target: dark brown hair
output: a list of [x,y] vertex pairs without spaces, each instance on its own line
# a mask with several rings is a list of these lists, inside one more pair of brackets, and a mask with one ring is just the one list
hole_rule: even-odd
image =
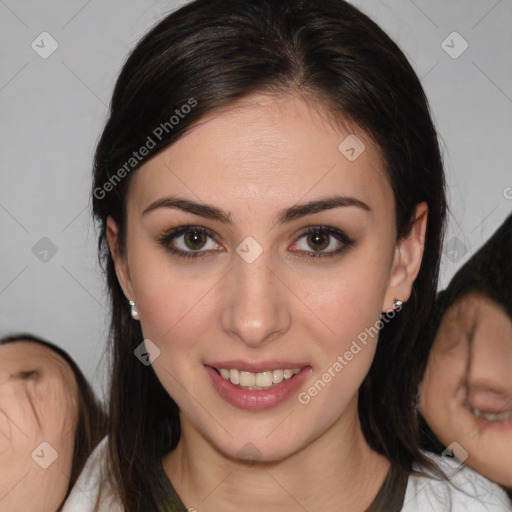
[[56,345],[42,338],[29,333],[15,333],[0,338],[0,346],[18,342],[30,342],[47,347],[62,358],[72,370],[77,384],[78,394],[78,418],[75,432],[72,465],[67,492],[63,502],[67,499],[90,454],[99,442],[107,434],[107,419],[105,411],[95,395],[89,383],[81,370],[68,353]]
[[[418,342],[418,333],[428,320],[437,285],[446,210],[444,170],[437,137],[421,83],[402,51],[372,20],[344,0],[195,0],[172,12],[146,34],[127,59],[115,85],[108,119],[95,153],[92,207],[99,229],[99,257],[105,271],[112,310],[110,334],[111,368],[109,454],[112,475],[124,506],[131,511],[161,510],[168,501],[166,482],[159,471],[162,456],[176,446],[180,436],[178,408],[157,379],[151,367],[143,366],[132,353],[144,338],[139,324],[130,318],[127,301],[118,282],[106,238],[106,220],[111,215],[119,227],[119,252],[124,255],[126,228],[126,196],[132,174],[148,159],[174,143],[206,115],[227,107],[235,101],[258,92],[297,93],[316,101],[319,108],[360,126],[380,148],[385,164],[385,171],[395,195],[396,242],[410,233],[415,205],[426,200],[429,209],[424,256],[410,299],[399,314],[381,330],[375,358],[359,393],[359,414],[364,434],[371,448],[386,456],[396,468],[409,472],[413,461],[429,465],[418,448],[414,404],[425,348]],[[147,158],[132,160],[133,152],[147,143],[149,137],[187,103],[195,106],[177,123],[168,123],[153,140],[155,144]]]

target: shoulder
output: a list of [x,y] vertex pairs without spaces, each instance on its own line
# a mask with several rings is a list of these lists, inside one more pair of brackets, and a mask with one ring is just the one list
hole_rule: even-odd
[[106,463],[108,438],[106,436],[96,447],[88,459],[86,464],[65,503],[61,512],[94,512],[97,510],[108,510],[112,512],[123,512],[123,508],[113,489],[108,482]]
[[[512,505],[506,493],[503,489],[466,466],[460,464],[458,460],[440,456],[430,452],[423,453],[440,467],[451,480],[448,481],[413,475],[409,476],[402,512],[497,512],[503,512],[512,511]],[[417,466],[413,468],[418,470]]]

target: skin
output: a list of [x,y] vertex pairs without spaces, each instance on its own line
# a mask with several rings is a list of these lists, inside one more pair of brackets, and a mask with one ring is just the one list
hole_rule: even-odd
[[[117,251],[118,227],[109,217],[107,235],[121,285],[127,298],[136,302],[144,337],[152,340],[162,352],[152,365],[160,381],[179,406],[182,434],[177,447],[163,458],[164,469],[186,506],[202,511],[317,510],[365,510],[381,487],[389,468],[388,460],[369,449],[362,433],[357,413],[357,391],[371,364],[375,349],[375,338],[307,405],[301,405],[295,396],[273,408],[261,411],[244,411],[223,401],[211,384],[203,363],[225,359],[260,361],[275,359],[293,362],[308,362],[313,369],[301,390],[307,390],[350,346],[352,341],[366,327],[375,325],[382,311],[392,311],[395,297],[407,301],[421,262],[428,207],[423,203],[416,207],[414,228],[410,236],[396,243],[393,193],[383,171],[380,153],[363,131],[351,128],[367,149],[352,163],[337,148],[348,134],[328,118],[320,107],[297,95],[255,95],[203,120],[175,144],[146,163],[132,177],[127,202],[127,251],[123,255]],[[205,256],[194,259],[176,258],[157,242],[162,232],[183,225],[205,226],[214,232],[217,240],[206,239]],[[307,254],[316,251],[303,234],[306,227],[321,225],[343,230],[357,242],[338,256],[310,259]],[[370,212],[356,206],[340,207],[311,214],[279,226],[274,220],[279,210],[335,194],[355,197],[372,208]],[[161,207],[143,216],[143,211],[156,200],[170,195],[211,204],[230,213],[232,226],[174,209]],[[264,250],[250,265],[237,254],[236,247],[250,235]],[[250,442],[259,461],[247,464],[239,453]],[[334,251],[343,245],[327,235],[322,252]],[[170,243],[186,251],[183,236]]]
[[[77,385],[72,371],[64,360],[49,348],[28,341],[20,341],[0,346],[0,510],[12,512],[54,512],[58,510],[67,492],[72,464],[74,445],[74,433],[78,416]],[[39,445],[45,441],[58,453],[55,461],[45,469],[35,461],[38,460],[44,465],[51,460],[52,451]]]
[[[489,479],[512,489],[512,414],[508,421],[500,424],[483,422],[475,417],[470,408],[486,412],[512,412],[512,321],[501,307],[489,298],[472,293],[458,300],[446,312],[439,327],[431,352],[420,396],[420,409],[431,429],[445,446],[455,441],[469,454],[464,463]],[[468,336],[473,336],[471,364],[467,377],[468,389],[464,385],[469,353]]]

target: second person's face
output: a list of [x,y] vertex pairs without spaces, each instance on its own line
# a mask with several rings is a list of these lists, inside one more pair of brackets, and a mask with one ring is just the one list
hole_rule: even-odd
[[64,360],[52,350],[39,344],[20,340],[0,347],[0,510],[35,512],[55,512],[63,500],[68,488],[73,459],[75,431],[78,418],[77,385],[72,370]]
[[446,447],[456,441],[468,455],[465,463],[488,478],[512,489],[512,394],[512,321],[498,304],[481,295],[471,294],[460,299],[447,310],[439,327],[431,352],[421,394],[421,411],[430,427]]

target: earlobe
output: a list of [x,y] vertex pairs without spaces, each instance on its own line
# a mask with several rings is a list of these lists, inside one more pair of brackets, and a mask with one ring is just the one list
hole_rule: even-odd
[[416,205],[414,217],[414,223],[409,235],[400,239],[395,249],[395,255],[388,287],[386,294],[384,307],[390,308],[397,298],[405,303],[409,299],[414,281],[419,273],[423,256],[428,213],[428,206],[425,201]]
[[108,216],[106,224],[106,235],[111,255],[113,259],[118,280],[127,300],[131,300],[133,297],[133,293],[130,279],[128,266],[126,258],[120,254],[118,247],[119,241],[119,229],[115,220],[110,216]]

